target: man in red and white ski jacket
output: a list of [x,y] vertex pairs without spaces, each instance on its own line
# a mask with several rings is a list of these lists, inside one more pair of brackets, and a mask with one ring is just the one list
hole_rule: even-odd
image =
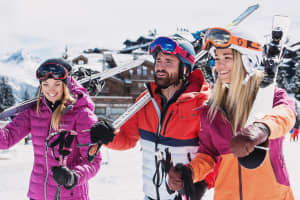
[[[195,53],[192,45],[185,40],[163,37],[159,37],[150,45],[150,52],[153,56],[155,60],[155,82],[149,83],[145,92],[140,95],[139,99],[148,92],[151,96],[151,101],[149,102],[128,120],[120,129],[115,131],[116,135],[111,143],[107,145],[110,148],[118,150],[126,150],[135,147],[138,141],[140,142],[143,154],[143,189],[146,200],[158,199],[163,200],[171,200],[179,198],[178,194],[167,187],[166,178],[167,173],[160,158],[165,156],[167,151],[171,154],[172,164],[181,163],[185,164],[195,157],[199,146],[199,137],[200,113],[193,109],[200,107],[207,99],[207,95],[204,91],[208,86],[200,69],[192,71]],[[91,131],[91,138],[92,142],[108,142],[109,134],[109,129],[106,130],[102,122],[94,126]],[[203,183],[203,187],[198,189],[205,191],[207,186]],[[215,179],[207,179],[213,183]]]

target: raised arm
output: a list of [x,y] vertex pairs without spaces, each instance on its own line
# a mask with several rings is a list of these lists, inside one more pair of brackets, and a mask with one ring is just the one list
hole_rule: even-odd
[[0,128],[0,149],[7,149],[17,143],[27,135],[29,134],[30,130],[30,123],[29,110],[26,110],[16,116],[12,121],[7,124],[4,128]]

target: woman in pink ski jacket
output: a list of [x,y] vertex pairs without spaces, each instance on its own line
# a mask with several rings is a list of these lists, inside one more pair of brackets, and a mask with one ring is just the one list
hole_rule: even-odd
[[[40,65],[36,72],[37,77],[41,83],[38,95],[39,100],[36,105],[20,113],[9,123],[5,127],[0,129],[0,149],[7,149],[17,143],[31,132],[34,154],[34,162],[30,180],[28,196],[31,200],[54,200],[58,184],[62,185],[60,193],[61,200],[88,200],[88,180],[94,176],[98,171],[100,167],[101,158],[100,153],[93,162],[89,162],[86,158],[88,147],[77,148],[76,144],[90,143],[89,130],[97,120],[97,118],[94,113],[94,105],[85,89],[81,86],[73,79],[67,76],[67,69],[71,69],[71,65],[60,59],[49,59]],[[66,156],[63,164],[58,158],[62,151]],[[71,138],[70,148],[67,148],[67,140]],[[66,137],[61,137],[63,132]],[[55,132],[60,134],[54,136]],[[69,131],[73,131],[71,135]]]

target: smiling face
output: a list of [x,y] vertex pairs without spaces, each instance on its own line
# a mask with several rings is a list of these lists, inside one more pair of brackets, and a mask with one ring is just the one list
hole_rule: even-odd
[[227,84],[231,82],[232,73],[233,67],[233,53],[232,49],[228,48],[224,49],[216,49],[215,67],[217,72],[218,72],[218,77],[221,81],[223,84]]
[[177,82],[179,77],[179,66],[180,60],[175,55],[165,54],[161,52],[160,51],[157,55],[155,65],[155,81],[157,85],[163,88],[166,88],[173,84]]
[[49,78],[49,79],[42,81],[41,85],[42,87],[42,91],[45,96],[50,102],[55,103],[57,101],[62,99],[63,93],[63,82],[61,80],[57,80]]

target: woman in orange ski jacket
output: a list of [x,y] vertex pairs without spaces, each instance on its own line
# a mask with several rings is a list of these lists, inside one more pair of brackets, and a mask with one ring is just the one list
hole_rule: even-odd
[[[187,165],[191,170],[195,181],[202,180],[213,168],[218,159],[223,159],[220,163],[214,189],[214,200],[290,200],[294,199],[290,186],[287,170],[283,155],[282,148],[285,134],[292,128],[295,121],[295,112],[294,103],[283,89],[275,88],[273,83],[262,88],[263,74],[259,73],[256,69],[260,62],[261,46],[252,39],[250,35],[238,29],[227,30],[222,28],[212,28],[207,31],[204,48],[214,47],[215,56],[215,70],[218,77],[208,104],[199,108],[200,116],[200,143],[198,153],[194,159]],[[175,172],[169,179],[169,185],[171,189],[175,189],[181,179],[181,175]]]

